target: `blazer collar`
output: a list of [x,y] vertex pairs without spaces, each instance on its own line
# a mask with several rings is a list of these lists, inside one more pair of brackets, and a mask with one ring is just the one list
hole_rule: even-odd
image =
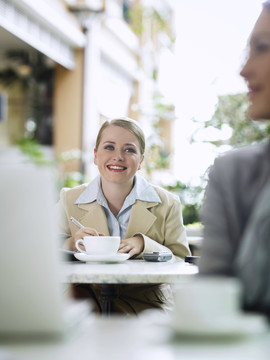
[[[161,203],[160,197],[155,190],[148,181],[146,181],[141,175],[135,174],[134,194],[135,200],[140,200],[146,202],[154,202]],[[100,189],[100,175],[94,179],[80,195],[73,204],[88,204],[93,202],[97,200]]]
[[158,205],[159,203],[158,202],[154,202],[150,203],[150,202],[137,201],[133,206],[131,212],[129,221],[126,233],[125,238],[128,238],[133,236],[138,233],[145,234],[146,234],[156,220],[156,216],[147,209]]
[[84,210],[85,211],[84,215],[80,218],[80,222],[84,225],[88,227],[96,229],[99,233],[102,233],[107,236],[110,235],[107,223],[107,220],[103,207],[101,206],[96,202],[91,202],[93,203],[82,204],[78,204],[79,208]]
[[[125,238],[131,237],[137,233],[146,234],[156,220],[156,216],[151,213],[148,209],[161,203],[161,199],[153,187],[142,177],[136,174],[136,180],[135,185],[137,199],[132,208]],[[96,197],[99,187],[100,178],[99,176],[93,180],[75,202],[78,206],[80,208],[86,211],[84,215],[80,220],[81,223],[96,229],[97,231],[106,235],[109,235],[109,230],[105,213],[102,207],[96,201]]]

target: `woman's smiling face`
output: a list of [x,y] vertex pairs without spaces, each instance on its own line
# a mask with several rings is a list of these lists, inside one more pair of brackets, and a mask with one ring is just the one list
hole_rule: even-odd
[[94,163],[97,165],[103,181],[120,184],[128,184],[132,187],[134,175],[140,167],[141,163],[143,160],[143,156],[140,151],[140,147],[138,139],[131,131],[116,125],[110,125],[104,129],[98,148],[94,150]]
[[249,91],[248,96],[250,102],[249,111],[250,117],[254,119],[270,119],[270,12],[268,9],[264,9],[261,14],[256,23],[250,38],[250,50],[249,57],[240,74],[244,77],[247,82]]

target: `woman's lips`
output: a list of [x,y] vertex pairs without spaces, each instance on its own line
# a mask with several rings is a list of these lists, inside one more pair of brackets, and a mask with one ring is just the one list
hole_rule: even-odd
[[249,88],[248,97],[250,101],[253,100],[256,95],[261,91],[261,87],[259,86],[249,86]]
[[116,172],[120,172],[125,170],[126,168],[127,167],[116,165],[107,165],[108,170]]

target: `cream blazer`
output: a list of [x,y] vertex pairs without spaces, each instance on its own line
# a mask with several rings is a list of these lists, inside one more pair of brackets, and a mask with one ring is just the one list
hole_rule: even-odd
[[[179,197],[155,185],[151,185],[155,189],[161,200],[161,203],[155,202],[148,202],[137,200],[132,208],[125,238],[129,238],[137,234],[142,235],[145,243],[143,252],[137,257],[141,257],[144,252],[162,251],[169,250],[178,258],[184,259],[190,252],[186,236],[186,231],[183,224],[181,205]],[[106,235],[110,235],[104,210],[96,201],[88,204],[73,204],[86,188],[88,184],[84,184],[71,189],[63,188],[60,193],[60,199],[58,205],[58,213],[60,217],[59,221],[61,234],[68,236],[73,236],[78,230],[77,226],[68,219],[72,216],[79,221],[82,225],[96,229],[97,231]]]

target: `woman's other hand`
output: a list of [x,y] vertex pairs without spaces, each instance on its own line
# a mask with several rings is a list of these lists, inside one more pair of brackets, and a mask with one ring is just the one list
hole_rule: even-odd
[[130,258],[135,255],[138,255],[143,251],[144,247],[144,240],[142,236],[135,236],[130,238],[122,240],[121,239],[120,245],[118,251],[120,253],[128,253],[130,254]]

